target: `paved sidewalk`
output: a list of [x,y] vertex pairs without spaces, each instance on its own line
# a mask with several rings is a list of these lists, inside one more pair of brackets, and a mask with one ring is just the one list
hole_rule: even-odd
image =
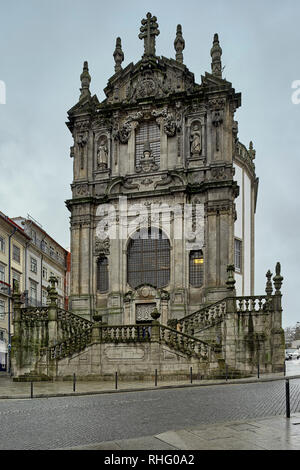
[[[202,386],[253,383],[280,380],[287,378],[300,378],[300,375],[289,375],[285,378],[282,372],[278,374],[269,374],[261,375],[259,379],[255,377],[241,379],[223,380],[193,380],[192,385],[189,380],[173,381],[166,381],[158,382],[157,386],[154,385],[154,381],[150,382],[149,381],[141,382],[136,381],[132,382],[118,381],[118,390],[115,389],[115,383],[111,381],[77,381],[75,392],[73,392],[73,385],[72,381],[40,382],[34,382],[33,387],[33,398],[42,398],[60,396],[67,396],[88,395],[108,393],[116,393],[134,391],[152,390],[168,388],[197,387]],[[22,399],[31,397],[31,382],[15,382],[6,374],[0,373],[0,399]]]
[[112,451],[123,450],[238,450],[300,450],[300,413],[292,415],[289,420],[282,416],[271,417],[252,420],[233,422],[229,422],[207,425],[201,425],[196,427],[179,430],[170,431],[155,435],[132,439],[110,441],[86,446],[74,447],[67,450],[108,450]]

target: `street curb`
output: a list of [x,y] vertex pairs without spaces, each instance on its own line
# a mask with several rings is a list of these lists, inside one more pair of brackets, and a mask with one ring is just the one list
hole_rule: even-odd
[[[278,381],[282,381],[288,379],[300,379],[300,375],[293,376],[276,377],[248,379],[244,380],[229,380],[216,383],[190,384],[180,384],[155,386],[144,388],[139,388],[119,389],[117,390],[113,389],[96,391],[78,392],[51,393],[43,394],[33,394],[33,398],[48,398],[61,397],[84,396],[108,394],[113,394],[135,392],[152,391],[172,389],[206,387],[208,386],[239,385],[255,383],[262,383]],[[31,396],[27,395],[20,395],[16,396],[6,395],[0,395],[0,400],[11,399],[31,399]]]

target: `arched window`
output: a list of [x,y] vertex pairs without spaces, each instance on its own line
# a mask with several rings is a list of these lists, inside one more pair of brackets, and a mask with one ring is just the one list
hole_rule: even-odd
[[97,265],[97,290],[101,293],[105,293],[107,292],[109,287],[108,268],[108,261],[107,257],[103,256],[102,256],[98,258]]
[[169,284],[170,276],[170,242],[160,229],[153,228],[138,230],[130,240],[127,252],[127,279],[130,286],[134,288],[143,284],[150,284],[157,288],[165,287]]
[[159,165],[160,161],[160,129],[158,125],[155,121],[146,121],[141,123],[136,130],[135,139],[135,143],[136,167],[139,168],[140,164],[140,160],[143,156],[144,148],[145,143],[149,142],[153,157],[156,164]]
[[196,287],[200,287],[203,285],[204,275],[204,261],[202,249],[197,251],[192,251],[190,252],[189,261],[189,281],[191,286]]

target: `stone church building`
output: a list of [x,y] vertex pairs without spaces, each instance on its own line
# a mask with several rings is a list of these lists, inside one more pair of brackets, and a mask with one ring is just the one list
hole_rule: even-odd
[[33,376],[55,379],[70,376],[75,372],[79,377],[112,378],[116,370],[120,377],[140,380],[152,377],[155,371],[162,377],[185,377],[192,369],[198,377],[222,377],[228,373],[233,377],[255,374],[259,365],[261,372],[282,372],[284,361],[284,333],[282,327],[281,286],[283,280],[280,263],[276,264],[275,276],[268,270],[264,295],[254,295],[254,224],[258,186],[254,163],[255,151],[252,142],[247,147],[239,141],[235,112],[241,105],[241,95],[223,75],[222,50],[216,33],[211,48],[211,70],[201,76],[201,83],[196,83],[194,75],[185,65],[183,54],[185,46],[181,25],[178,25],[174,42],[175,56],[169,59],[156,53],[156,41],[159,34],[157,18],[148,13],[142,21],[139,35],[144,47],[141,59],[125,66],[121,40],[117,38],[114,54],[115,70],[105,89],[106,99],[100,103],[96,95],[91,95],[88,63],[84,61],[79,101],[68,113],[68,126],[74,141],[70,150],[73,164],[72,198],[66,202],[71,216],[71,286],[69,311],[60,308],[57,302],[56,279],[51,276],[48,291],[48,306],[39,308],[24,308],[19,292],[14,293],[14,330],[12,363],[14,374],[20,380]]
[[[107,322],[114,324],[150,320],[151,309],[157,306],[166,324],[169,319],[182,317],[205,305],[221,299],[226,295],[227,265],[236,265],[237,294],[252,295],[254,290],[254,220],[258,181],[255,174],[253,143],[248,150],[238,139],[238,130],[234,115],[241,102],[241,96],[222,75],[222,50],[216,33],[211,50],[211,71],[202,76],[200,84],[196,83],[194,75],[184,64],[183,51],[185,46],[181,26],[177,26],[174,58],[169,59],[156,55],[156,39],[159,34],[157,19],[149,13],[143,21],[139,37],[144,43],[144,52],[139,62],[122,67],[124,56],[119,37],[114,51],[115,73],[109,80],[105,89],[106,99],[101,103],[90,92],[90,75],[86,61],[81,76],[81,93],[79,101],[68,113],[68,126],[74,139],[71,155],[74,160],[72,199],[66,202],[71,214],[71,242],[72,264],[71,293],[72,310],[89,318],[95,313],[100,313]],[[97,226],[100,219],[98,205],[109,203],[115,207],[116,220],[120,219],[120,196],[127,198],[128,226],[135,215],[136,204],[145,208],[141,223],[144,233],[143,241],[134,240],[134,232],[127,230],[127,236],[120,236],[122,220],[117,221],[114,239],[97,238]],[[164,231],[164,211],[149,214],[152,204],[171,207],[168,228]],[[191,221],[198,214],[197,226],[184,231],[184,210],[191,209]],[[174,236],[174,230],[182,225],[182,236]]]

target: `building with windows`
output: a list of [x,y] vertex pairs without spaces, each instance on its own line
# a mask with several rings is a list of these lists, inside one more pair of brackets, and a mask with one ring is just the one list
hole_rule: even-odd
[[57,278],[58,304],[60,307],[65,308],[67,304],[66,282],[67,260],[68,251],[61,246],[49,235],[45,232],[40,224],[29,216],[27,218],[21,217],[16,217],[12,219],[15,223],[19,225],[31,239],[26,253],[25,268],[26,273],[24,290],[25,294],[25,305],[34,307],[47,305],[47,288],[49,284],[48,279],[53,275]]
[[[227,266],[235,265],[236,289],[238,295],[252,295],[254,288],[254,221],[258,184],[254,165],[255,151],[251,142],[248,150],[238,139],[238,125],[234,118],[235,110],[241,106],[241,96],[222,75],[222,50],[216,33],[211,51],[211,72],[203,74],[200,84],[184,64],[183,58],[184,38],[179,24],[174,44],[175,60],[156,55],[155,36],[159,34],[155,17],[148,14],[142,29],[149,26],[150,36],[141,32],[139,37],[144,40],[144,54],[139,62],[122,67],[124,57],[119,37],[114,53],[115,73],[109,80],[105,89],[106,99],[101,103],[90,91],[91,76],[86,61],[81,76],[81,93],[79,102],[69,112],[68,126],[75,141],[70,153],[74,160],[72,196],[67,205],[71,213],[71,250],[72,262],[70,299],[72,310],[89,318],[96,313],[112,324],[151,320],[150,314],[155,305],[161,312],[164,322],[190,314],[203,306],[217,301],[226,296]],[[139,215],[139,223],[134,223]]]
[[25,288],[25,265],[26,253],[30,239],[23,229],[17,225],[14,221],[0,211],[0,370],[5,370],[7,363],[7,357],[10,341],[9,337],[13,334],[12,317],[12,305],[11,294],[16,280],[22,292]]

